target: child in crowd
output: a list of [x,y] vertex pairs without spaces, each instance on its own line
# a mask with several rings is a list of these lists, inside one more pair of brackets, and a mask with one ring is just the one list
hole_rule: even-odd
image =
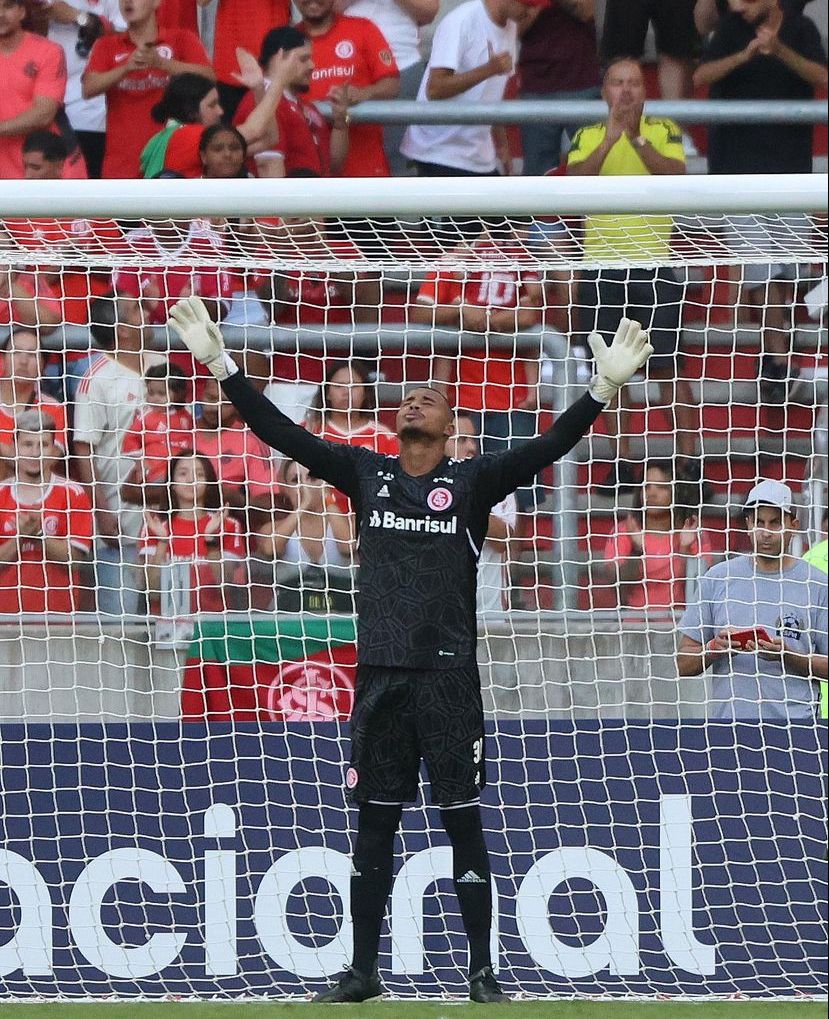
[[140,555],[146,566],[148,592],[151,610],[158,610],[158,595],[164,588],[163,567],[175,562],[190,563],[190,607],[192,612],[222,612],[231,607],[233,589],[242,590],[244,585],[242,562],[245,552],[241,525],[220,506],[218,479],[209,458],[187,451],[170,462],[165,504],[162,512],[145,511],[145,525],[140,544]]
[[145,372],[146,392],[146,403],[136,414],[123,440],[122,454],[135,460],[122,492],[125,499],[136,504],[160,505],[164,496],[163,487],[171,460],[194,445],[194,423],[192,415],[186,407],[187,381],[184,371],[178,366],[165,363],[153,366]]

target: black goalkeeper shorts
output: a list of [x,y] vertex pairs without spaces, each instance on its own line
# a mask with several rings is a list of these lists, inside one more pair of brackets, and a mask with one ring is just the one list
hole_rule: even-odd
[[385,668],[362,665],[358,667],[355,703],[351,718],[351,763],[346,776],[347,795],[351,802],[403,803],[417,800],[421,760],[426,762],[433,804],[443,806],[476,800],[485,783],[484,723],[480,681],[476,664],[467,667],[443,671]]

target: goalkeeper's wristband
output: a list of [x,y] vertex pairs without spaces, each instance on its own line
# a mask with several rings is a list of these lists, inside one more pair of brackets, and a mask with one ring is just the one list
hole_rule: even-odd
[[591,380],[588,387],[588,391],[593,398],[607,408],[618,393],[620,387],[615,386],[599,375],[595,375]]
[[212,375],[220,382],[237,373],[238,367],[227,352],[224,350],[220,356],[206,363],[205,365]]

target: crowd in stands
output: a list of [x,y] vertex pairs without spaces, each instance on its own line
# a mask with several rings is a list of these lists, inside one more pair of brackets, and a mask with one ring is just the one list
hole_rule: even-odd
[[[466,0],[439,16],[436,0],[220,0],[0,0],[0,178],[37,180],[170,178],[464,176],[509,174],[682,175],[694,143],[677,123],[644,114],[648,75],[641,62],[649,23],[655,27],[660,94],[680,100],[707,88],[718,99],[805,99],[827,86],[826,56],[818,29],[795,0],[607,0],[599,27],[595,0]],[[175,563],[192,563],[193,608],[346,608],[357,556],[350,505],[298,465],[278,458],[245,428],[213,378],[203,377],[189,355],[155,353],[149,336],[181,296],[200,295],[216,322],[297,327],[368,326],[382,322],[381,278],[358,267],[378,240],[347,224],[278,216],[245,222],[152,220],[19,219],[2,224],[2,247],[25,251],[29,259],[0,269],[0,477],[0,611],[163,611]],[[634,251],[642,261],[667,261],[675,234],[669,216],[587,217],[579,238],[586,263],[571,294],[578,313],[568,327],[577,346],[594,329],[611,336],[623,315],[645,322],[656,352],[648,368],[676,441],[673,459],[633,463],[629,406],[605,415],[613,462],[597,489],[612,496],[635,490],[635,506],[608,538],[602,575],[631,609],[682,607],[690,562],[705,570],[713,554],[699,517],[699,417],[681,351],[684,284],[671,269],[591,269],[589,263]],[[442,349],[431,358],[427,376],[458,407],[457,432],[446,453],[461,458],[495,451],[538,432],[540,333],[558,285],[530,258],[533,243],[557,244],[557,225],[457,220],[432,231],[451,250],[482,261],[482,271],[434,269],[407,296],[406,319],[414,326],[477,336],[453,353]],[[334,362],[312,341],[294,354],[246,355],[246,368],[277,401],[282,387],[307,387],[317,395],[304,423],[329,439],[394,453],[397,440],[376,414],[377,363]],[[417,97],[419,102],[500,103],[509,97],[604,99],[608,114],[595,124],[523,124],[519,136],[488,124],[388,126],[353,122],[349,112],[363,101]],[[708,168],[711,173],[811,172],[812,126],[751,123],[708,130]],[[759,373],[767,403],[784,403],[793,379],[790,307],[797,295],[788,266],[753,265],[744,279],[767,306]],[[544,496],[526,490],[494,509],[481,572],[481,611],[508,607],[507,549],[520,520]],[[41,344],[62,322],[89,328],[89,349],[59,351]],[[286,270],[227,269],[240,238],[248,252],[281,258]],[[48,247],[70,245],[84,252],[85,265],[48,265]],[[737,250],[752,243],[753,222],[732,220],[725,239]],[[214,14],[212,53],[199,36],[200,7]],[[333,255],[344,267],[334,274],[302,263]],[[117,270],[95,267],[94,254],[119,256]],[[428,52],[420,36],[436,21]]]

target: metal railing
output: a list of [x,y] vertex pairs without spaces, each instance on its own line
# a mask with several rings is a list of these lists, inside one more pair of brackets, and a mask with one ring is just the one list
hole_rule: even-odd
[[[495,124],[559,123],[568,124],[588,123],[607,118],[608,107],[603,100],[531,100],[515,99],[497,103],[477,104],[449,100],[425,102],[403,100],[369,101],[350,108],[350,119],[356,123],[406,124]],[[775,123],[826,124],[829,119],[826,100],[708,100],[652,101],[645,104],[645,115],[668,118],[687,124]],[[328,104],[319,104],[324,113],[330,112]]]

